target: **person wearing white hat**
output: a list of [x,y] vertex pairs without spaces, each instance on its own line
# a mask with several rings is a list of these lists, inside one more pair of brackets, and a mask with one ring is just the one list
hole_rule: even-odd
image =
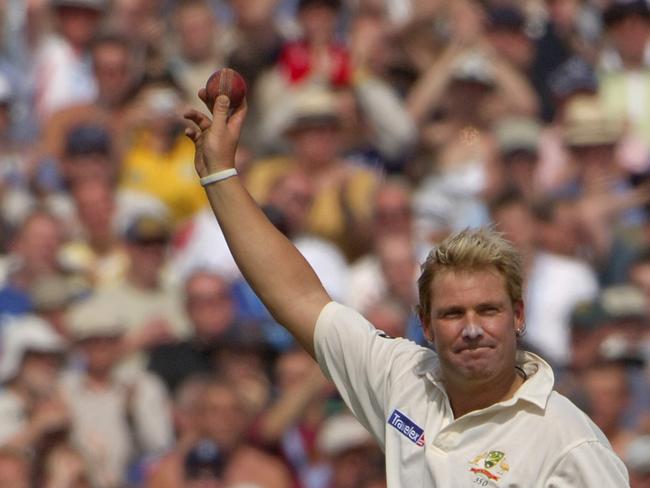
[[12,321],[3,329],[0,362],[0,380],[5,387],[0,393],[0,446],[8,446],[21,449],[33,448],[37,442],[49,433],[65,429],[68,421],[67,410],[58,395],[57,388],[58,379],[66,350],[66,344],[46,321],[36,316],[26,315]]
[[109,303],[89,299],[71,310],[67,317],[68,330],[83,366],[64,375],[61,382],[62,393],[71,411],[71,437],[86,450],[94,468],[93,477],[96,482],[102,478],[110,486],[122,486],[126,479],[126,474],[129,463],[144,455],[160,454],[172,444],[172,423],[169,398],[162,382],[148,372],[119,368],[123,352],[122,339],[126,329],[120,315],[120,309]]

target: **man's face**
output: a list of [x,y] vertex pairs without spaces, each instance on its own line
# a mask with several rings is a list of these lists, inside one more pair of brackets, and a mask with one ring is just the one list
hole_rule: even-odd
[[622,58],[626,61],[642,62],[646,43],[650,35],[650,24],[645,18],[635,15],[629,15],[624,18],[609,28],[608,34]]
[[24,385],[34,394],[44,395],[50,392],[56,383],[62,362],[62,357],[60,354],[45,352],[33,351],[29,351],[25,353],[19,374],[19,380]]
[[243,407],[237,397],[235,392],[229,390],[227,386],[213,386],[205,390],[199,403],[199,408],[197,417],[198,429],[200,434],[215,442],[226,451],[232,449],[240,439],[246,425],[246,419]]
[[233,321],[235,312],[232,297],[227,283],[217,276],[206,274],[194,276],[188,283],[186,289],[186,310],[194,326],[197,338],[208,340],[214,339],[225,333]]
[[133,76],[130,70],[130,54],[125,46],[120,44],[107,42],[96,46],[93,52],[93,57],[94,71],[98,86],[100,98],[112,105],[116,105],[124,101],[127,97],[133,82]]
[[444,377],[448,381],[469,386],[496,381],[500,378],[510,378],[515,364],[515,357],[517,346],[516,331],[522,327],[524,320],[524,308],[522,302],[512,303],[506,289],[505,278],[494,269],[488,268],[483,270],[471,271],[444,271],[433,279],[432,288],[431,315],[428,319],[425,330],[427,336],[434,344],[439,357]]
[[22,231],[17,244],[16,252],[24,261],[25,265],[36,272],[41,273],[50,272],[58,268],[57,258],[62,239],[60,228],[56,221],[48,216],[43,215],[41,216],[36,216],[26,222],[25,226]]
[[78,7],[74,6],[64,6],[58,8],[56,11],[62,35],[72,44],[76,47],[86,47],[92,39],[96,31],[98,24],[101,20],[102,16],[101,12],[91,8]]
[[88,370],[96,373],[100,373],[104,374],[111,371],[114,366],[119,359],[120,351],[120,339],[118,335],[114,337],[91,337],[80,342],[79,346],[86,360]]

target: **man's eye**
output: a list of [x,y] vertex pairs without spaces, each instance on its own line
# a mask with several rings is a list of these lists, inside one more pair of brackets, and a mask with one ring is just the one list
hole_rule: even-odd
[[498,313],[499,311],[500,310],[496,307],[486,307],[482,309],[481,308],[481,313],[485,315],[493,315]]
[[452,319],[460,317],[462,315],[460,311],[447,311],[449,312],[445,312],[442,314],[442,318],[447,319]]

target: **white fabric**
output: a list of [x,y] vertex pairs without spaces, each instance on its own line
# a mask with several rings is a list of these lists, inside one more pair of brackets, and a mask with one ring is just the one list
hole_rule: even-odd
[[526,340],[550,360],[560,365],[565,365],[569,361],[570,347],[570,318],[572,311],[577,304],[595,298],[599,289],[596,275],[588,265],[576,259],[547,253],[539,253],[535,258],[528,280],[526,294]]
[[90,461],[98,470],[121,486],[126,475],[126,469],[131,458],[138,450],[134,447],[139,446],[140,454],[161,454],[173,444],[171,406],[164,386],[159,379],[146,372],[140,373],[136,379],[128,382],[116,380],[107,389],[99,389],[89,386],[84,375],[78,372],[71,372],[62,380],[62,387],[65,399],[71,410],[73,437],[85,451]]
[[10,390],[6,389],[0,392],[0,447],[7,443],[11,438],[17,434],[27,426],[28,422],[26,407],[22,399],[16,394]]
[[293,240],[294,245],[313,269],[329,295],[336,301],[347,303],[347,299],[349,268],[345,258],[339,249],[333,244],[326,240],[310,235],[302,235]]
[[387,290],[387,285],[382,271],[380,262],[376,255],[368,254],[355,261],[350,267],[350,283],[347,303],[350,307],[363,313],[384,296]]
[[55,111],[77,103],[90,102],[96,98],[97,89],[92,69],[89,55],[75,53],[69,43],[59,37],[50,36],[43,41],[36,57],[34,72],[36,87],[36,106],[40,117],[44,120]]
[[[478,486],[497,487],[626,487],[630,484],[624,465],[613,452],[607,440],[591,420],[567,399],[552,390],[554,380],[552,370],[542,359],[530,353],[520,353],[518,360],[529,378],[511,399],[455,419],[444,389],[437,374],[437,354],[407,340],[386,338],[354,310],[331,301],[321,312],[315,330],[315,354],[325,374],[334,381],[342,396],[357,418],[373,435],[385,451],[388,487],[442,487],[446,488]],[[486,464],[490,454],[500,456],[493,465]]]

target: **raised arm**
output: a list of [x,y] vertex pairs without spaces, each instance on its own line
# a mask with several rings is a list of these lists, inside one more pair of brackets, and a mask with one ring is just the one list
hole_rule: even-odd
[[[313,339],[315,323],[322,308],[331,300],[311,268],[289,240],[270,223],[236,176],[206,186],[207,196],[233,256],[243,275],[277,321],[288,329],[303,347],[314,357]],[[184,116],[192,123],[185,133],[196,143],[195,166],[200,177],[233,168],[235,153],[246,111],[246,101],[229,116],[229,99],[222,94],[214,105],[212,122],[205,114],[192,110]],[[205,100],[205,90],[200,90],[199,97]]]

